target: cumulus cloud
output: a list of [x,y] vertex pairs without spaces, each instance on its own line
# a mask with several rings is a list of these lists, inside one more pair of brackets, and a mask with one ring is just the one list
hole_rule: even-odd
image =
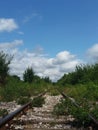
[[18,28],[18,26],[15,21],[14,19],[10,18],[6,19],[8,18],[0,18],[0,32],[4,32],[5,31],[10,32]]
[[21,77],[22,77],[23,74],[25,69],[28,67],[32,67],[36,75],[43,77],[49,76],[52,81],[56,81],[63,76],[64,73],[67,73],[74,70],[75,66],[80,63],[80,60],[76,58],[76,56],[67,51],[63,51],[58,53],[55,57],[47,57],[46,54],[42,53],[42,49],[43,50],[41,47],[37,47],[37,49],[36,49],[31,52],[27,50],[20,51],[20,50],[15,46],[20,45],[24,42],[21,40],[15,40],[14,42],[10,43],[5,43],[3,46],[1,43],[2,47],[2,48],[7,47],[9,47],[9,49],[11,53],[14,54],[14,57],[11,64],[10,65],[11,70],[10,71],[11,74],[15,74]]
[[67,51],[63,51],[59,53],[56,55],[56,57],[53,62],[55,63],[53,64],[62,64],[66,62],[67,62],[72,59],[72,61],[74,57],[75,59],[75,56],[71,54],[69,54],[71,53]]
[[0,43],[0,51],[5,51],[3,52],[9,53],[10,50],[12,52],[10,53],[15,52],[16,48],[16,46],[22,45],[23,44],[23,40],[15,40],[11,42],[6,42]]
[[87,56],[91,59],[95,61],[98,61],[98,44],[93,45],[91,48],[89,48],[87,52]]

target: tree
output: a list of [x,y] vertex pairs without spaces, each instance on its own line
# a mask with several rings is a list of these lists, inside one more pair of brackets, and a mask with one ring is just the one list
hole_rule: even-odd
[[45,77],[44,80],[45,82],[50,83],[51,83],[51,81],[49,77]]
[[12,56],[7,55],[9,54],[5,54],[2,50],[0,53],[0,84],[3,85],[6,83],[6,79],[8,75],[9,71],[9,64],[11,63],[12,57]]
[[34,73],[33,69],[28,67],[25,71],[23,75],[23,78],[24,82],[28,82],[31,83],[33,81],[34,77]]

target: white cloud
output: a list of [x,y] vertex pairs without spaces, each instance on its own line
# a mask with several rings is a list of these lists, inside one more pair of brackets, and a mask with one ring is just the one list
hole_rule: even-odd
[[15,21],[15,20],[11,18],[7,19],[8,18],[4,19],[6,18],[0,18],[0,32],[4,32],[5,31],[10,32],[18,28],[18,26]]
[[19,33],[17,34],[24,35],[24,32],[20,31],[16,33]]
[[98,61],[98,44],[93,45],[91,48],[89,48],[87,52],[87,56],[91,59],[95,61]]
[[23,44],[23,40],[15,40],[11,42],[6,42],[0,43],[0,51],[2,51],[2,50],[7,53],[9,53],[11,50],[11,54],[13,52],[15,52],[16,48],[15,47]]
[[62,64],[67,62],[72,59],[72,61],[75,57],[75,55],[69,54],[71,53],[67,51],[63,51],[59,53],[56,55],[56,57],[53,62],[55,63],[53,64]]
[[37,19],[42,20],[42,16],[38,13],[37,12],[33,12],[33,13],[27,16],[26,15],[23,21],[23,23],[26,23],[30,21],[35,18],[39,18]]
[[25,50],[21,51],[15,46],[20,45],[24,42],[21,40],[15,40],[14,42],[3,44],[5,45],[1,44],[3,49],[4,48],[9,48],[9,51],[6,52],[10,52],[13,56],[14,53],[14,57],[11,64],[10,65],[11,70],[10,71],[11,74],[15,74],[21,77],[24,71],[27,67],[32,67],[34,70],[35,74],[40,76],[43,77],[49,76],[52,81],[55,81],[62,77],[64,73],[67,73],[74,70],[75,66],[80,63],[80,59],[79,61],[74,55],[67,51],[63,51],[59,53],[54,57],[50,58],[45,55],[47,54],[42,53],[42,49],[43,50],[40,46],[39,48],[37,47],[36,51],[28,52],[30,51]]

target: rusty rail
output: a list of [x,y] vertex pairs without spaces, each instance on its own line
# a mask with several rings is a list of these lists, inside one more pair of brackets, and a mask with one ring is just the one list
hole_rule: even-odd
[[[57,89],[57,90],[65,99],[68,98],[73,104],[75,106],[78,108],[79,108],[81,107],[77,104],[79,103],[76,103],[75,99],[70,97],[64,93]],[[97,130],[98,129],[98,124],[98,122],[90,113],[86,112],[88,113],[88,117],[92,120],[95,126],[93,127],[97,128],[97,129],[94,130]]]
[[[16,116],[22,112],[23,112],[31,107],[31,102],[28,102],[28,103],[22,106],[18,109],[10,114],[9,114],[0,120],[0,130],[6,129],[5,130],[9,127],[10,123],[15,116]],[[7,123],[7,127],[6,125]]]
[[[24,114],[25,111],[29,109],[32,105],[32,101],[31,101],[26,104],[20,107],[20,108],[13,112],[9,114],[0,120],[0,130],[8,130],[8,129],[12,123],[13,118],[19,115],[20,113],[21,115]],[[34,97],[34,98],[43,96],[46,92],[44,92],[40,94]]]

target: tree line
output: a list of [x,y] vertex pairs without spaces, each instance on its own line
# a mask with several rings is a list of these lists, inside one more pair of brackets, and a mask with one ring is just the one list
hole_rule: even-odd
[[[0,53],[0,86],[4,86],[6,84],[7,80],[10,75],[9,72],[10,71],[10,67],[9,66],[13,58],[13,56],[6,54],[2,51]],[[41,78],[39,76],[35,75],[35,73],[32,67],[28,67],[28,69],[27,67],[23,74],[23,81],[25,82],[32,83],[33,81],[36,82],[41,82],[39,81],[43,80],[48,83],[51,83],[51,79],[50,81],[49,77]],[[14,78],[20,80],[20,79],[17,75],[13,75]]]
[[76,66],[75,71],[73,72],[67,73],[69,74],[64,74],[64,76],[60,79],[59,79],[57,83],[64,85],[67,84],[75,85],[76,84],[85,84],[91,82],[98,83],[98,63],[94,63],[96,64],[88,65],[82,65]]

